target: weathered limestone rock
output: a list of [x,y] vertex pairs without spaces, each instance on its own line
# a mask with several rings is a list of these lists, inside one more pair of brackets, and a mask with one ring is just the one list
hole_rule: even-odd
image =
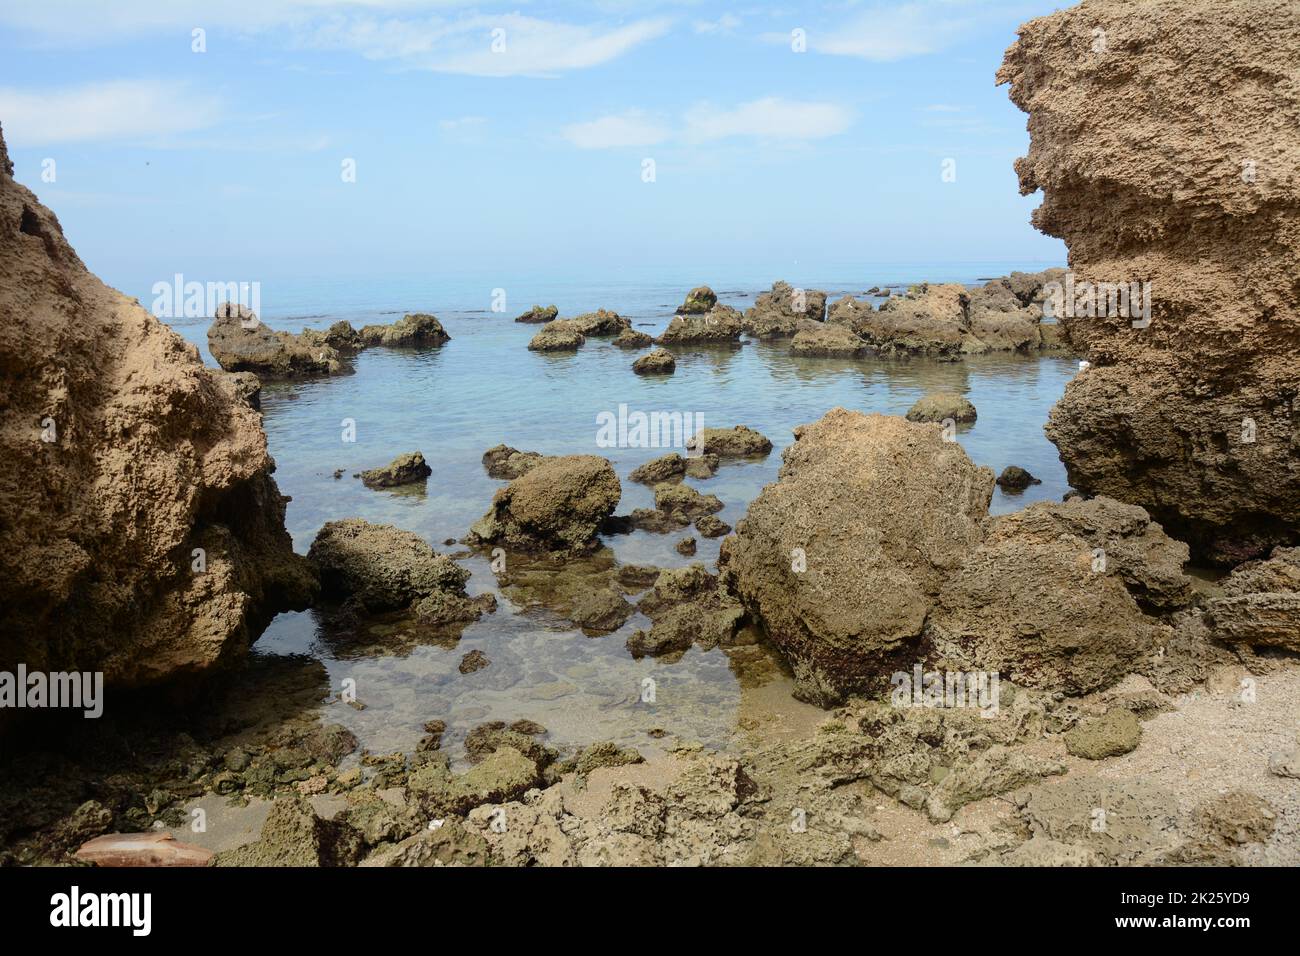
[[20,661],[34,671],[103,671],[108,686],[140,685],[200,673],[238,661],[275,612],[310,605],[318,587],[312,568],[293,552],[260,418],[238,378],[205,369],[196,350],[133,300],[107,287],[86,269],[64,237],[56,217],[15,179],[0,135],[0,606],[0,670],[12,671]]
[[[1228,564],[1267,554],[1272,546],[1300,541],[1300,431],[1295,427],[1300,381],[1295,345],[1300,338],[1299,164],[1300,99],[1294,91],[1293,66],[1300,54],[1300,9],[1287,0],[1206,4],[1193,0],[1163,3],[1093,0],[1024,25],[998,73],[1015,103],[1029,114],[1030,150],[1016,165],[1022,193],[1044,192],[1032,222],[1069,246],[1073,282],[1060,292],[1061,320],[1092,366],[1072,380],[1047,426],[1074,487],[1141,505],[1203,558]],[[1126,315],[1119,307],[1120,285],[1131,299]],[[1142,150],[1120,148],[1139,140]]]

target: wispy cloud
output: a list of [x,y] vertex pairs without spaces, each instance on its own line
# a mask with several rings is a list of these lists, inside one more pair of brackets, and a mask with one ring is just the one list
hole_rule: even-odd
[[845,131],[852,124],[853,114],[846,108],[834,103],[797,101],[774,97],[769,97],[742,104],[732,109],[720,109],[708,104],[702,104],[691,109],[686,115],[685,138],[695,142],[737,137],[750,137],[767,140],[804,140],[825,138]]
[[851,127],[854,117],[850,110],[836,103],[800,101],[769,96],[725,109],[705,102],[689,108],[677,123],[671,123],[636,109],[566,126],[560,134],[576,147],[587,149],[604,149],[653,145],[672,140],[690,145],[735,138],[748,138],[763,141],[806,141],[837,135]]
[[[805,24],[808,48],[815,53],[856,57],[875,62],[887,63],[940,52],[951,47],[981,24],[994,21],[1008,9],[1025,6],[1018,0],[1008,4],[1002,0],[907,0],[903,2],[876,0],[845,20],[820,24]],[[769,33],[762,37],[770,43],[790,44],[790,33]]]
[[636,47],[665,34],[672,24],[668,19],[644,19],[620,26],[574,25],[512,14],[495,17],[476,15],[455,20],[433,19],[426,20],[357,18],[335,18],[315,28],[303,42],[320,48],[349,50],[372,60],[390,61],[408,68],[478,76],[552,76],[609,62]]
[[118,80],[61,89],[23,89],[11,87],[0,88],[0,115],[4,121],[6,136],[13,146],[32,146],[79,142],[143,139],[199,130],[212,126],[221,118],[221,103],[215,96],[193,92],[185,84],[148,80]]
[[622,114],[605,116],[595,120],[568,125],[560,134],[579,149],[601,149],[655,145],[668,139],[673,134],[669,127],[637,110],[632,110]]

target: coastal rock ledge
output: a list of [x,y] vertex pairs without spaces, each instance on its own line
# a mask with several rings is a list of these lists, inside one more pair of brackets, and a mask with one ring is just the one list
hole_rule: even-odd
[[[1274,546],[1300,543],[1300,362],[1296,361],[1300,330],[1300,111],[1294,68],[1300,57],[1300,7],[1292,0],[1089,0],[1023,26],[997,76],[1016,105],[1029,114],[1030,152],[1016,163],[1022,194],[1044,192],[1032,222],[1067,243],[1073,279],[1060,320],[1092,366],[1074,378],[1047,426],[1076,489],[1141,505],[1199,558],[1226,565],[1267,556]],[[1104,306],[1084,283],[1103,283],[1141,292],[1143,309]]]
[[295,554],[283,521],[286,499],[278,492],[260,418],[234,376],[205,369],[197,351],[132,299],[106,286],[88,271],[66,240],[57,219],[30,191],[17,183],[0,133],[0,607],[0,670],[100,670],[110,686],[140,685],[203,672],[239,659],[275,612],[307,607],[319,588],[310,564]]

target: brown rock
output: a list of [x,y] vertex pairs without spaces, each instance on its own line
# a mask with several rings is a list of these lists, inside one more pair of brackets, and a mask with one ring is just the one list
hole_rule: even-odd
[[635,360],[632,366],[634,372],[638,374],[671,374],[675,368],[675,356],[667,350],[662,348],[657,348]]
[[673,318],[659,340],[661,345],[682,344],[722,344],[738,342],[742,329],[741,314],[731,307],[718,305],[704,314],[677,315]]
[[504,544],[520,548],[562,551],[589,550],[594,547],[601,525],[613,512],[621,496],[621,486],[614,470],[607,460],[599,456],[576,455],[547,458],[497,492],[489,512],[471,527],[469,539],[474,544]]
[[946,574],[957,569],[979,542],[993,488],[993,473],[973,465],[958,444],[942,441],[938,428],[907,423],[903,419],[834,409],[817,422],[795,429],[796,443],[786,450],[779,480],[762,491],[733,535],[723,540],[719,566],[726,584],[793,665],[799,696],[826,705],[848,694],[880,687],[903,659],[915,656],[927,614]]
[[[1290,0],[1205,4],[1192,0],[1156,4],[1098,0],[1026,23],[998,74],[1017,106],[1029,113],[1030,151],[1016,163],[1023,195],[1042,190],[1044,200],[1032,217],[1037,228],[1066,241],[1073,270],[1074,309],[1058,317],[1092,366],[1072,379],[1047,426],[1076,489],[1140,504],[1202,558],[1230,564],[1300,540],[1300,436],[1295,425],[1300,366],[1294,359],[1300,334],[1300,243],[1295,226],[1300,202],[1294,171],[1300,167],[1300,138],[1278,133],[1300,125],[1300,101],[1287,80],[1300,53],[1300,13]],[[1149,326],[1137,307],[1122,315],[1088,295],[1085,283],[1111,283],[1108,293],[1148,282]],[[1144,142],[1140,153],[1115,147],[1122,140]],[[1092,49],[1096,29],[1104,29],[1104,50]]]
[[416,348],[439,347],[451,339],[436,317],[425,313],[406,314],[402,319],[389,325],[367,325],[357,333],[363,345],[402,348]]
[[572,351],[581,347],[585,342],[585,337],[576,323],[571,320],[557,319],[544,325],[529,343],[528,350],[547,352],[552,351]]
[[431,473],[431,469],[427,464],[421,452],[416,451],[398,456],[387,466],[361,472],[361,479],[366,486],[373,488],[386,488],[418,483],[426,480]]
[[140,685],[238,662],[274,613],[309,606],[318,588],[311,566],[294,553],[284,525],[285,502],[274,481],[261,420],[236,380],[205,369],[196,350],[131,299],[107,287],[86,269],[64,237],[56,217],[14,179],[0,135],[0,380],[0,606],[0,670],[12,671],[21,660],[33,671],[103,671],[108,686]]

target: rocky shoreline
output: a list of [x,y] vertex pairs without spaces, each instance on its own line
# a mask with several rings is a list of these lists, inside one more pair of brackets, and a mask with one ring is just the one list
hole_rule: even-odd
[[[979,412],[962,394],[930,393],[902,418],[834,408],[795,428],[778,473],[732,528],[707,481],[772,454],[772,437],[736,422],[623,474],[601,454],[550,455],[499,444],[483,450],[484,471],[503,484],[449,552],[396,525],[344,518],[323,524],[306,555],[294,554],[258,408],[260,381],[338,375],[365,348],[441,349],[451,338],[434,314],[414,311],[393,324],[278,332],[238,304],[219,307],[207,337],[218,371],[147,311],[88,273],[47,208],[16,181],[0,135],[0,359],[3,376],[0,670],[100,672],[120,706],[93,722],[0,713],[0,865],[426,866],[431,865],[1300,865],[1300,743],[1293,718],[1300,681],[1300,451],[1297,435],[1295,190],[1285,177],[1240,184],[1213,171],[1229,142],[1265,151],[1257,108],[1295,117],[1295,101],[1241,77],[1284,77],[1297,51],[1280,0],[1231,7],[1203,30],[1157,30],[1150,10],[1097,0],[1026,24],[998,76],[1030,118],[1031,152],[1017,164],[1023,192],[1045,192],[1035,223],[1068,242],[1072,269],[838,298],[778,281],[743,313],[696,286],[655,339],[609,309],[567,317],[540,305],[517,317],[532,353],[578,352],[596,338],[640,354],[628,371],[672,389],[680,354],[759,340],[802,357],[868,362],[1075,350],[1086,358],[1046,424],[1075,488],[1066,498],[991,516],[995,484],[1020,490],[1038,480],[1014,465],[996,479],[955,441]],[[308,656],[251,659],[248,650],[277,612],[310,609],[324,638],[398,648],[405,640],[455,648],[466,628],[501,613],[499,602],[592,639],[615,638],[631,660],[673,662],[694,649],[723,655],[747,694],[731,749],[710,749],[661,727],[647,753],[612,740],[561,750],[534,716],[483,721],[453,740],[444,714],[427,714],[413,750],[373,754],[337,717],[366,706]],[[1156,283],[1147,327],[1126,316],[1063,314],[1054,299],[1074,281]],[[621,561],[611,543],[634,531],[681,536],[679,554],[720,538],[719,561],[666,568]],[[437,480],[422,453],[391,449],[392,463],[357,474],[367,488],[386,489]],[[1161,92],[1135,106],[1162,159],[1113,149],[1113,127],[1138,86]],[[1117,37],[1109,54],[1130,68],[1100,81],[1078,55],[1097,16]],[[496,650],[457,652],[461,680],[492,679]],[[1208,75],[1267,97],[1265,106],[1203,96]],[[655,505],[619,513],[627,481],[650,489]],[[1167,121],[1164,100],[1197,106],[1192,125]],[[1159,24],[1192,14],[1177,0],[1153,16]],[[491,588],[474,591],[470,566],[490,568]],[[195,830],[196,813],[224,825]]]

